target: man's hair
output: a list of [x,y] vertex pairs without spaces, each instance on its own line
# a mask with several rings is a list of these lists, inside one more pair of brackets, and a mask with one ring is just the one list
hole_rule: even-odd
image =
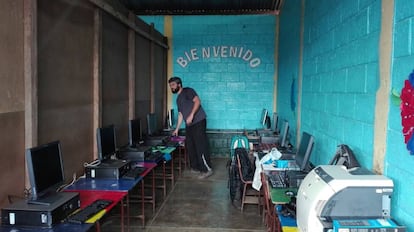
[[181,78],[177,77],[171,77],[168,81],[168,83],[174,82],[180,85],[181,86],[182,86],[182,82]]

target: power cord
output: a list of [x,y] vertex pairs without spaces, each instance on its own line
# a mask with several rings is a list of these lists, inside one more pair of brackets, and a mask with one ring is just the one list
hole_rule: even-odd
[[93,167],[97,166],[102,162],[98,159],[96,160],[95,160],[89,163],[87,162],[84,163],[84,167]]
[[73,173],[73,177],[71,182],[67,184],[64,184],[58,187],[56,191],[56,192],[60,192],[61,191],[65,188],[75,183],[75,182],[77,178],[76,173]]

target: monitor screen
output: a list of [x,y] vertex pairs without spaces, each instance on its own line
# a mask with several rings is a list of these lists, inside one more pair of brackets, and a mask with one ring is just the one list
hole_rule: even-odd
[[60,143],[59,141],[55,141],[46,144],[31,148],[26,150],[26,160],[28,169],[28,173],[31,187],[32,200],[36,200],[46,195],[51,192],[56,192],[57,188],[64,183],[64,175]]
[[309,170],[310,164],[309,162],[313,147],[314,143],[314,137],[308,133],[307,132],[303,132],[297,152],[296,157],[296,163],[300,168],[301,171],[305,171],[308,172]]
[[277,113],[275,111],[273,114],[273,132],[279,133],[280,128],[279,127],[278,122],[279,124],[279,118]]
[[156,135],[159,131],[157,121],[157,115],[154,113],[151,113],[147,114],[147,132],[149,136],[154,135]]
[[280,143],[280,147],[286,147],[287,145],[288,136],[289,132],[289,124],[287,120],[284,120],[282,129],[281,134]]
[[129,144],[130,146],[134,146],[138,145],[143,142],[143,139],[141,125],[141,120],[139,119],[134,119],[129,121]]
[[114,125],[108,125],[110,126],[102,127],[97,129],[97,139],[98,153],[98,157],[101,161],[110,159],[113,154],[115,154],[116,150],[116,146],[115,129]]

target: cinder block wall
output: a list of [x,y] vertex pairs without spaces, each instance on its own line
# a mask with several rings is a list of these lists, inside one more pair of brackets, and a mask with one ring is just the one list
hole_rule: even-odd
[[277,91],[278,95],[277,100],[277,110],[280,121],[287,120],[289,123],[289,127],[290,142],[295,145],[297,144],[296,139],[297,125],[297,113],[299,109],[298,98],[299,68],[300,37],[301,23],[301,0],[294,0],[290,1],[286,1],[284,4],[283,12],[280,16],[280,29],[278,35],[279,40],[278,55],[278,87]]
[[[260,127],[260,115],[263,108],[273,112],[272,104],[274,93],[273,85],[274,65],[275,16],[267,15],[253,15],[249,16],[181,16],[173,17],[173,43],[174,75],[180,76],[183,80],[183,85],[193,87],[199,94],[208,116],[207,127],[211,129],[254,129]],[[238,48],[236,58],[230,54],[230,47]],[[203,48],[210,49],[210,57],[206,56],[203,52]],[[260,65],[253,62],[260,58]],[[245,54],[251,52],[251,57]],[[195,56],[190,55],[194,51]]]
[[374,119],[376,100],[376,92],[379,86],[379,66],[378,62],[379,56],[379,41],[381,13],[381,1],[343,1],[338,0],[334,1],[325,1],[323,5],[318,1],[307,1],[305,7],[303,52],[303,79],[301,121],[302,129],[311,132],[316,138],[315,156],[311,159],[318,164],[327,164],[334,155],[337,145],[343,143],[348,144],[354,151],[361,165],[369,169],[373,167],[373,147]]
[[[393,179],[395,185],[392,206],[392,214],[408,227],[409,232],[414,232],[414,168],[414,156],[409,154],[406,147],[402,133],[402,129],[400,111],[400,107],[394,104],[390,104],[389,119],[389,123],[387,133],[387,148],[385,164],[385,174]],[[400,93],[405,81],[414,68],[414,49],[413,42],[414,34],[413,30],[414,12],[414,1],[395,1],[394,16],[393,49],[392,72],[391,87]]]

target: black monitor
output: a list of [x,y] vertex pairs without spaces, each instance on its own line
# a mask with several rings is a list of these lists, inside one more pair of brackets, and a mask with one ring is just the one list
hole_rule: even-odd
[[297,152],[295,160],[296,160],[296,164],[299,166],[301,171],[308,172],[311,165],[310,164],[310,158],[312,151],[314,143],[314,137],[308,133],[307,132],[303,132]]
[[147,132],[148,136],[157,135],[159,131],[157,119],[157,115],[154,113],[150,113],[148,114],[147,115]]
[[31,189],[31,199],[29,199],[28,203],[47,205],[52,204],[57,198],[57,194],[54,194],[64,182],[64,175],[63,164],[61,154],[61,147],[59,141],[55,141],[46,144],[31,148],[26,150],[26,159]]
[[103,161],[111,159],[111,156],[115,154],[116,152],[116,144],[115,129],[114,125],[108,125],[110,126],[102,127],[97,129],[97,136],[98,156],[99,160]]
[[287,120],[284,120],[282,128],[280,135],[281,136],[280,139],[280,147],[284,148],[287,147],[287,143],[289,131],[289,124]]
[[137,146],[142,143],[143,143],[142,129],[141,124],[141,120],[137,118],[138,119],[133,119],[129,121],[129,128],[128,133],[129,131],[129,145],[132,147]]
[[273,132],[278,133],[279,133],[279,129],[280,130],[278,123],[279,125],[279,117],[277,113],[275,111],[273,114],[273,127],[272,125]]

